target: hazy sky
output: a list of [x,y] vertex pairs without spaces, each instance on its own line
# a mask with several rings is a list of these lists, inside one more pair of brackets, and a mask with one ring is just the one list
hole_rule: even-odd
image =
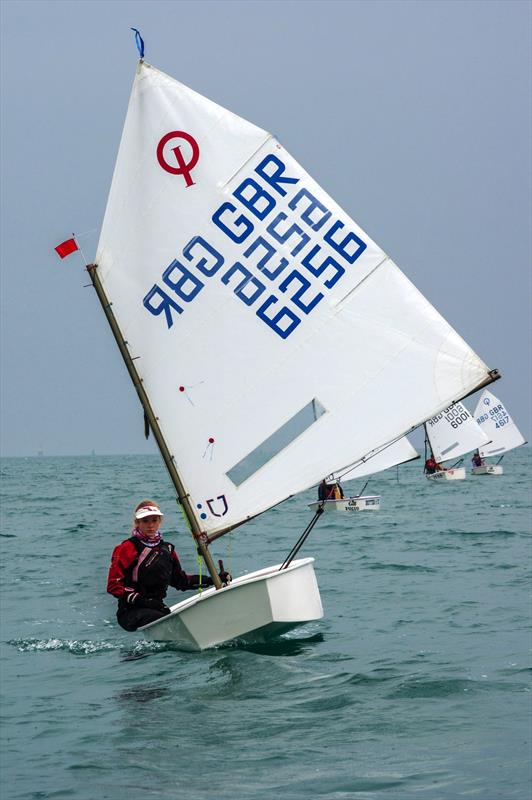
[[[153,443],[144,441],[141,409],[92,289],[77,253],[60,263],[52,248],[75,231],[88,261],[93,259],[138,56],[130,27],[140,28],[146,43],[146,60],[199,92],[271,132],[400,267],[491,368],[498,367],[504,376],[492,389],[505,402],[522,432],[530,439],[531,293],[531,3],[512,0],[485,2],[326,1],[170,2],[1,0],[2,159],[2,317],[1,446],[3,455],[155,452]],[[477,397],[465,402],[473,409]]]

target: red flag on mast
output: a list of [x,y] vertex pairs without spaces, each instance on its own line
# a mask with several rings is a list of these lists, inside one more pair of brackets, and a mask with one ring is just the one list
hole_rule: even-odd
[[70,239],[66,240],[57,246],[56,245],[55,249],[60,258],[62,259],[79,249],[74,237]]

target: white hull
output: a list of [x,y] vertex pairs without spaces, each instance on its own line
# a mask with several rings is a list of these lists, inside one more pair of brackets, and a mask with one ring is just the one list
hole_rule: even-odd
[[452,468],[440,471],[430,474],[426,475],[427,479],[433,481],[440,481],[463,480],[466,478],[466,472],[464,467],[457,468]]
[[313,566],[314,558],[295,560],[287,569],[280,571],[278,565],[266,568],[235,579],[229,586],[219,590],[210,588],[171,607],[172,613],[139,629],[148,640],[176,642],[183,650],[200,651],[235,638],[256,641],[263,641],[306,622],[323,618],[323,609]]
[[317,501],[309,504],[309,508],[315,511],[319,506],[323,504],[323,511],[350,512],[354,512],[367,510],[380,511],[380,496],[357,496],[340,499],[330,499],[323,501]]
[[490,464],[472,468],[472,475],[503,475],[503,466],[499,465]]

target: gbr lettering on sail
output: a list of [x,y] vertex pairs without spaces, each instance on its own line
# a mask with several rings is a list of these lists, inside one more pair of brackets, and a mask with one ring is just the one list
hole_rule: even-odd
[[[237,186],[228,200],[221,203],[210,218],[218,234],[215,247],[213,236],[195,235],[184,246],[180,255],[164,268],[159,282],[152,286],[143,298],[143,306],[150,314],[161,318],[169,331],[178,316],[197,298],[208,281],[217,280],[236,296],[261,322],[282,339],[289,337],[305,317],[311,314],[365,250],[368,245],[341,221],[297,178],[289,175],[285,164],[277,155],[269,153]],[[239,255],[235,259],[235,245]]]

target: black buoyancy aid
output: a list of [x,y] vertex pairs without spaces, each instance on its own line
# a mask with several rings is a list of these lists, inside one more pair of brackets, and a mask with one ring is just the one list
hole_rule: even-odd
[[164,598],[172,576],[175,562],[172,554],[175,548],[172,544],[162,541],[153,548],[148,548],[136,537],[129,538],[134,544],[138,552],[138,557],[128,571],[127,579],[131,586],[142,595],[150,597]]

